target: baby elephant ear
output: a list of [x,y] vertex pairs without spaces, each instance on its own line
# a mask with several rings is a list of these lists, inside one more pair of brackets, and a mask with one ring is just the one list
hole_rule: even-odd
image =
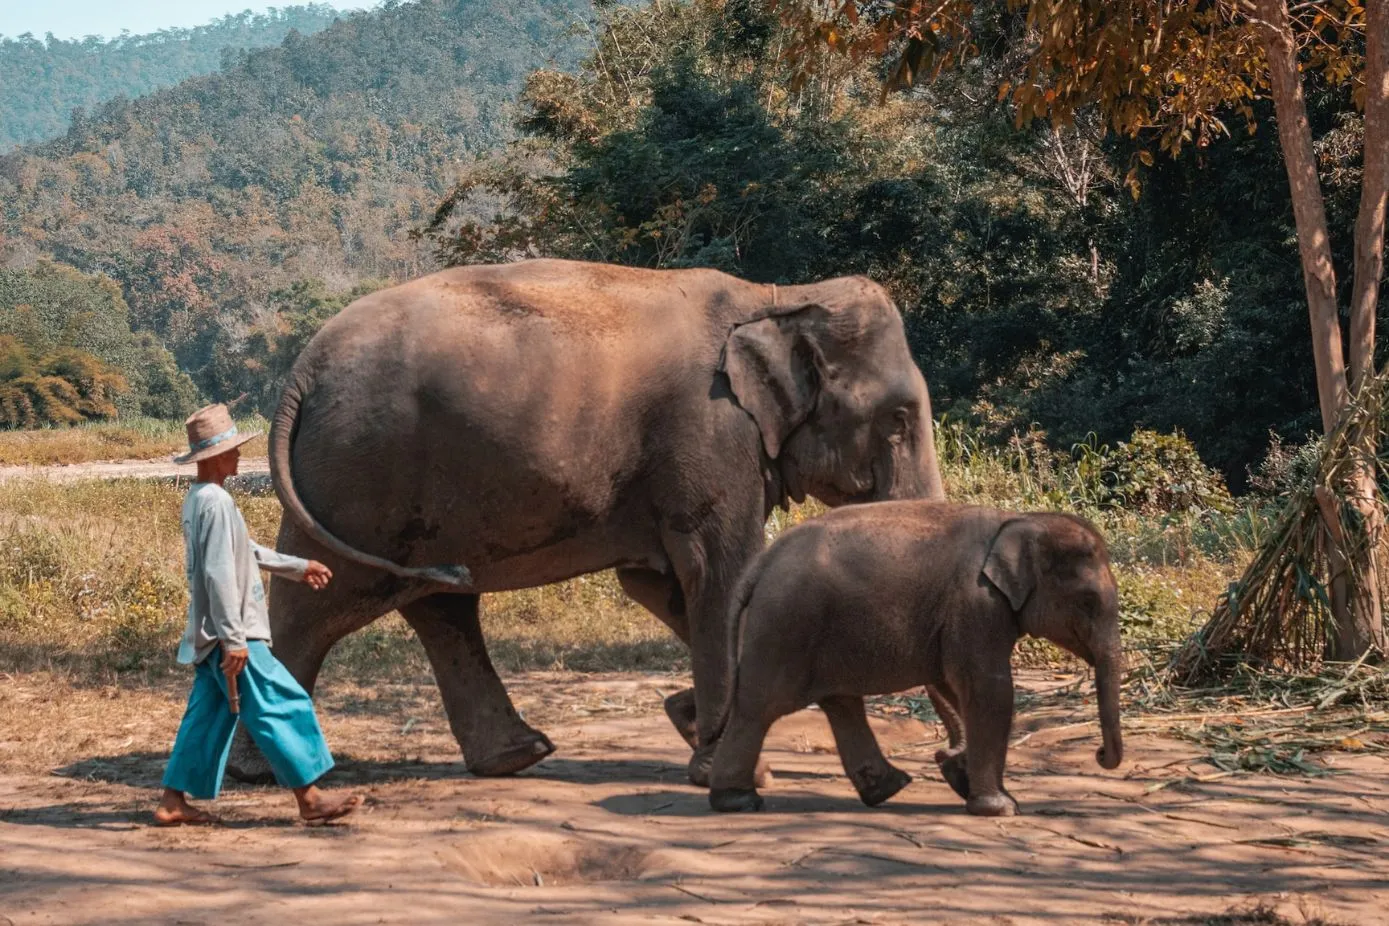
[[1037,565],[1037,526],[1027,519],[1012,519],[1004,523],[995,536],[982,571],[985,577],[1005,595],[1015,613],[1020,612],[1036,585]]

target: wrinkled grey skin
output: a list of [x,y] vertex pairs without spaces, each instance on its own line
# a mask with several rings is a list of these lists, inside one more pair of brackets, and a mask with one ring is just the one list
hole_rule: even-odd
[[[466,765],[477,774],[512,774],[551,753],[552,743],[518,717],[487,655],[478,620],[479,594],[538,586],[613,567],[625,589],[691,646],[695,689],[672,697],[666,708],[687,742],[702,745],[691,765],[692,780],[706,784],[714,723],[725,696],[727,602],[742,568],[764,546],[763,525],[772,507],[813,495],[829,504],[941,495],[926,384],[910,356],[900,315],[883,289],[865,278],[840,278],[793,288],[756,285],[710,270],[651,271],[553,259],[445,270],[359,299],[323,327],[298,358],[273,423],[270,447],[273,482],[286,511],[277,548],[328,563],[336,578],[324,593],[274,578],[270,610],[275,653],[310,692],[326,654],[338,639],[399,608],[426,648]],[[247,780],[264,777],[264,763],[243,738],[233,755],[232,773]]]
[[1087,520],[1059,513],[1022,514],[929,501],[896,501],[835,511],[790,530],[751,564],[733,598],[729,651],[733,678],[711,775],[710,805],[720,812],[761,809],[753,775],[768,727],[778,718],[817,702],[830,722],[844,769],[866,804],[873,807],[900,791],[911,779],[885,759],[865,719],[863,697],[931,684],[933,701],[949,707],[950,748],[936,754],[943,775],[975,815],[1012,815],[1018,806],[1002,785],[1014,700],[1010,658],[1016,640],[1024,633],[1047,639],[1094,665],[1103,743],[1096,760],[1110,770],[1123,759],[1118,698],[1122,664],[1117,593],[1104,540]]

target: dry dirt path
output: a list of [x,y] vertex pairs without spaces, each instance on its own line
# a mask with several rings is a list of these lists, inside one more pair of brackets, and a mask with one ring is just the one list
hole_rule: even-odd
[[[41,478],[59,482],[69,482],[87,479],[153,478],[163,478],[192,475],[196,469],[192,466],[175,464],[168,460],[125,460],[34,466],[0,466],[0,482],[21,479]],[[244,476],[257,476],[269,474],[268,458],[243,458],[240,463],[240,473]]]
[[687,754],[660,711],[661,697],[685,683],[667,676],[529,673],[507,682],[520,708],[558,743],[557,755],[513,779],[475,779],[463,770],[429,682],[369,686],[330,680],[319,687],[320,712],[340,763],[330,784],[364,789],[370,802],[348,825],[311,829],[292,823],[289,797],[275,789],[231,787],[215,805],[230,821],[217,829],[159,830],[145,824],[186,690],[181,683],[151,690],[65,686],[45,676],[0,677],[0,924],[212,924],[674,923],[875,923],[1035,924],[1181,922],[1263,900],[1302,923],[1299,909],[1351,924],[1389,922],[1389,763],[1372,757],[1336,755],[1331,776],[1318,778],[1235,775],[1216,778],[1191,745],[1156,737],[1131,737],[1124,766],[1109,774],[1095,766],[1093,708],[1034,699],[1019,719],[1008,782],[1026,815],[1003,820],[972,818],[933,771],[937,729],[902,716],[873,719],[885,747],[918,780],[882,809],[864,809],[842,775],[823,716],[808,710],[778,723],[767,744],[776,776],[764,814],[717,816],[683,776]]

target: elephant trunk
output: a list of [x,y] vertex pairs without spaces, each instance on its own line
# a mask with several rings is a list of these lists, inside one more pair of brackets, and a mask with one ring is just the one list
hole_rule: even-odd
[[921,410],[922,424],[918,452],[918,468],[923,497],[932,500],[945,501],[945,494],[934,442],[934,422],[928,397]]
[[1103,743],[1096,754],[1097,764],[1106,769],[1114,769],[1121,763],[1123,755],[1119,699],[1120,700],[1121,651],[1117,644],[1103,648],[1095,659],[1096,682],[1098,706]]
[[917,428],[918,438],[909,444],[905,442],[890,448],[874,465],[875,488],[872,501],[911,499],[946,500],[934,444],[934,426],[928,398],[923,401]]

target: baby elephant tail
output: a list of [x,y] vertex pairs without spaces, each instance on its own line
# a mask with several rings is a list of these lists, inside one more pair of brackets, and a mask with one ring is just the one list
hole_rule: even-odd
[[746,567],[735,586],[730,602],[727,618],[728,630],[727,657],[728,661],[726,693],[717,722],[709,742],[717,742],[721,737],[729,719],[736,696],[744,614],[763,571],[767,555],[765,551],[755,557]]

